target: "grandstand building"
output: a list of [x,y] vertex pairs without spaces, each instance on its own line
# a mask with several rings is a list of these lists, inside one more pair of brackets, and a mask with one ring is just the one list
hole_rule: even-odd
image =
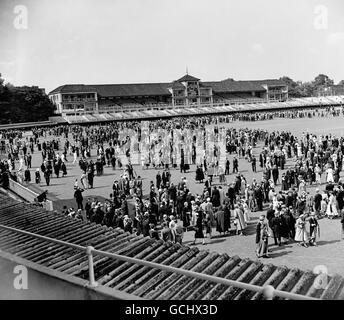
[[90,85],[80,84],[68,84],[60,86],[49,93],[49,97],[56,107],[56,113],[64,115],[72,114],[101,113],[127,111],[156,110],[172,108],[212,106],[219,104],[239,104],[284,101],[288,100],[288,86],[282,81],[274,79],[265,80],[243,81],[236,81],[232,79],[228,79],[220,81],[203,82],[199,79],[188,74],[181,78],[170,83],[155,83],[121,84]]

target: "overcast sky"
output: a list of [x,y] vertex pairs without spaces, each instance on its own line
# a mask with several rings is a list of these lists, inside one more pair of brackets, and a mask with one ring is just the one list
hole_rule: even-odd
[[[344,78],[344,2],[340,0],[287,0],[126,0],[0,0],[0,71],[4,78],[15,85],[37,85],[49,91],[60,85],[70,83],[114,83],[169,82],[183,76],[187,66],[189,73],[205,81],[220,80],[230,77],[239,80],[277,78],[286,74],[295,80],[310,81],[319,73],[326,73],[337,82]],[[27,29],[24,20],[18,17],[24,10],[14,12],[15,5],[25,5],[27,9]]]

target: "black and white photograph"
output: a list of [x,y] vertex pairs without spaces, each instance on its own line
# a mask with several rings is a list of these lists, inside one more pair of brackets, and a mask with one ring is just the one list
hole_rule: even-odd
[[344,300],[344,2],[340,0],[173,0],[0,0],[0,300],[111,300],[120,319],[177,317],[224,318],[231,306],[246,300],[276,300],[267,304],[298,300]]

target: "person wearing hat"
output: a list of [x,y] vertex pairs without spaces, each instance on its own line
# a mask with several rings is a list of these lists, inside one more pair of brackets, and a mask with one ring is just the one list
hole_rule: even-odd
[[244,236],[244,231],[247,225],[246,224],[243,213],[238,204],[235,204],[234,207],[234,224],[236,227],[236,234],[238,235],[240,234]]
[[326,171],[326,179],[327,183],[334,183],[333,170],[331,165],[329,165],[327,170]]
[[296,221],[295,228],[295,236],[294,240],[300,245],[308,248],[307,243],[309,240],[308,234],[305,227],[305,215],[303,214],[301,214]]
[[298,189],[298,193],[300,197],[302,194],[307,192],[306,188],[306,184],[304,180],[304,179],[301,178]]
[[336,199],[333,192],[329,192],[329,197],[326,212],[326,214],[329,219],[333,219],[333,218],[338,216],[338,213],[336,203]]

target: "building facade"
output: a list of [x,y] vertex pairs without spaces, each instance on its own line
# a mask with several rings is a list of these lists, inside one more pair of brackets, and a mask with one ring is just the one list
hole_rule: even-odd
[[56,113],[64,115],[73,114],[102,113],[123,111],[130,110],[138,110],[191,107],[222,104],[241,104],[257,102],[284,101],[288,99],[288,86],[283,82],[277,79],[246,81],[236,81],[232,79],[228,79],[221,81],[203,82],[199,79],[188,74],[181,78],[170,83],[115,84],[95,85],[73,84],[60,86],[49,93],[49,97],[56,107]]

